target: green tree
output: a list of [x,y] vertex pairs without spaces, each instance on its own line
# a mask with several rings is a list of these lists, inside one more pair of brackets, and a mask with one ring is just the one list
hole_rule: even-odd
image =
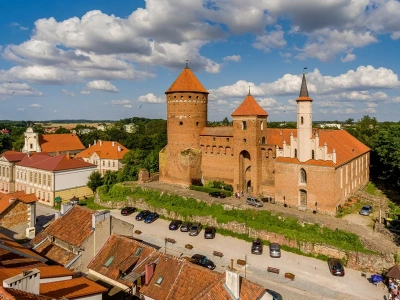
[[94,193],[98,187],[103,185],[103,180],[100,173],[97,171],[93,171],[95,172],[92,172],[88,179],[90,180],[87,183],[87,185],[92,191]]
[[114,184],[118,183],[118,172],[107,170],[103,177],[103,185],[106,186],[106,190],[108,193],[108,191]]
[[70,133],[70,130],[69,130],[65,128],[60,126],[55,132],[55,134],[61,134]]

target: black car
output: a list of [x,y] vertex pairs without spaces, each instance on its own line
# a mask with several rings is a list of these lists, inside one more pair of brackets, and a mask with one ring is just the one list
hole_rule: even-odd
[[136,208],[132,207],[125,207],[121,209],[121,215],[126,216],[130,215],[131,214],[136,211]]
[[278,293],[272,290],[268,289],[265,289],[267,290],[265,291],[273,297],[273,300],[283,300],[282,296]]
[[215,265],[212,261],[207,258],[206,256],[198,254],[196,254],[191,257],[191,262],[192,262],[201,266],[209,268],[210,270],[214,270],[216,266]]
[[200,232],[202,229],[202,225],[199,223],[195,223],[190,227],[189,231],[189,235],[192,236],[197,236]]
[[139,212],[135,219],[139,221],[141,221],[145,219],[150,213],[150,211],[148,210],[144,210],[140,212]]
[[211,239],[215,238],[216,230],[216,228],[211,226],[205,228],[204,237],[206,239]]
[[182,222],[183,221],[177,220],[172,220],[169,226],[170,231],[171,230],[176,230],[181,226]]
[[253,240],[251,248],[251,252],[252,254],[256,254],[261,255],[263,252],[263,243],[261,239],[257,238],[258,239]]
[[180,231],[183,232],[187,232],[189,231],[191,226],[192,226],[192,223],[190,222],[183,222],[180,228]]
[[151,223],[158,219],[159,218],[159,214],[154,212],[150,213],[144,220],[144,223]]
[[343,267],[342,262],[338,259],[334,258],[330,258],[329,257],[328,262],[329,269],[332,275],[339,276],[343,276],[345,275],[345,271]]
[[226,198],[226,195],[224,193],[220,192],[213,192],[209,193],[210,198],[211,197],[220,198]]

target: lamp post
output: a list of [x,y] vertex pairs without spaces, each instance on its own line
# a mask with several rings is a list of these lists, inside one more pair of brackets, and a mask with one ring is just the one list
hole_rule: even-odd
[[166,253],[167,248],[166,250],[166,248],[168,239],[167,238],[166,236],[164,240],[165,242],[165,255]]
[[245,254],[245,278],[246,280],[247,270],[247,254]]

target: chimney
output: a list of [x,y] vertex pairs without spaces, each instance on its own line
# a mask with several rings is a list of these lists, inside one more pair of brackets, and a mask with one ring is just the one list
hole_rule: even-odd
[[281,130],[280,128],[280,134],[282,137],[283,132],[282,128]]
[[[226,270],[226,278],[225,287],[230,294],[235,298],[233,299],[239,299],[240,293],[240,277],[239,272],[232,268],[230,268]],[[234,260],[231,260],[231,265],[233,264],[232,261]]]
[[3,287],[7,288],[11,288],[22,291],[39,295],[40,279],[40,271],[36,268],[29,271],[24,271],[20,274],[7,279],[3,280]]
[[55,215],[55,220],[59,218],[60,216],[60,212],[58,211],[56,211],[54,217]]
[[91,146],[90,142],[88,145],[88,148],[92,147]]
[[150,281],[153,275],[154,271],[154,264],[152,263],[150,264],[146,264],[145,269],[145,283],[146,285],[149,284]]
[[93,145],[96,145],[97,141],[95,139]]
[[99,143],[101,147],[102,145],[102,140],[99,140]]
[[120,152],[122,150],[120,146],[118,146],[118,152]]
[[9,201],[9,203],[13,203],[11,202],[15,201],[15,198],[10,198]]
[[115,142],[113,140],[112,142],[112,147],[116,146],[115,145]]

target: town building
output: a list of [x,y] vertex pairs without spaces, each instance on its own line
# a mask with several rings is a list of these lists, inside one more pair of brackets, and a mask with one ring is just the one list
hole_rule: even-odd
[[96,165],[98,170],[100,174],[104,175],[105,172],[110,171],[117,171],[123,168],[123,156],[130,151],[128,149],[119,143],[114,141],[110,141],[94,140],[93,145],[89,145],[89,147],[75,156],[78,158],[82,158],[86,162]]
[[22,152],[10,151],[6,151],[0,155],[0,193],[11,193],[15,191],[15,181],[14,168],[15,164],[23,159],[27,154]]
[[56,198],[61,200],[68,200],[74,197],[78,198],[92,195],[92,192],[87,185],[88,178],[92,172],[96,170],[96,166],[86,162],[81,159],[72,158],[68,155],[63,154],[52,156],[45,152],[28,154],[20,161],[15,164],[14,172],[15,180],[15,187],[16,191],[24,191],[27,193],[35,193],[40,203],[54,207],[54,202]]
[[0,195],[0,229],[9,236],[16,239],[31,238],[35,237],[36,211],[36,206],[37,198],[35,194],[27,194],[22,191]]
[[1,130],[1,133],[5,135],[11,135],[11,132],[7,129],[5,128]]
[[160,182],[179,184],[188,186],[194,182],[213,180],[220,180],[230,184],[238,191],[257,196],[274,198],[278,202],[304,210],[308,209],[333,213],[345,203],[346,199],[369,180],[370,149],[344,130],[331,130],[313,129],[312,124],[312,99],[308,93],[305,74],[303,73],[299,96],[296,100],[297,106],[297,129],[272,129],[267,126],[268,113],[259,105],[250,92],[232,114],[233,126],[217,127],[207,127],[208,92],[187,66],[166,92],[168,145],[160,151]]
[[41,134],[34,132],[32,128],[28,127],[24,135],[25,140],[22,152],[26,153],[39,152],[46,152],[53,156],[60,154],[68,154],[73,156],[78,153],[85,149],[85,147],[82,143],[77,135],[71,133],[61,134]]

